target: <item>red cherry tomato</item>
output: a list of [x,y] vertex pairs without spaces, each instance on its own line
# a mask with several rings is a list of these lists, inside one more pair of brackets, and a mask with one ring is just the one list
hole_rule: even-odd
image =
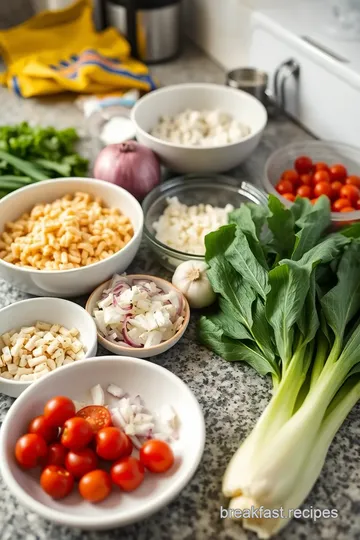
[[152,472],[157,473],[161,473],[166,471],[171,468],[174,462],[174,456],[173,452],[171,448],[165,441],[153,439],[145,442],[141,448],[139,454],[140,460],[145,467]]
[[71,450],[79,450],[85,447],[89,444],[93,437],[93,431],[90,424],[82,418],[78,417],[74,417],[67,420],[64,424],[62,433],[61,438],[61,443],[67,448]]
[[317,162],[319,163],[315,163],[314,168],[315,172],[317,171],[321,171],[321,170],[329,172],[329,168],[327,164],[324,162]]
[[299,197],[311,198],[312,196],[312,191],[311,187],[306,185],[301,185],[297,190],[297,195],[301,196]]
[[294,170],[286,170],[282,173],[281,180],[282,181],[288,181],[292,183],[294,185],[298,184],[300,180],[298,172]]
[[68,471],[76,478],[80,478],[89,472],[98,468],[98,459],[94,451],[89,448],[85,448],[77,451],[69,451],[66,457],[65,462],[65,466]]
[[338,212],[340,212],[342,208],[347,207],[351,207],[351,203],[348,199],[340,198],[333,203],[333,211]]
[[339,198],[340,194],[340,191],[343,186],[343,184],[339,181],[335,181],[330,184],[333,198]]
[[112,488],[112,484],[110,475],[103,470],[98,469],[90,472],[84,475],[81,479],[79,483],[79,491],[82,497],[87,500],[93,503],[99,502],[105,499],[110,493]]
[[119,459],[125,456],[128,446],[128,442],[126,436],[124,432],[118,428],[114,427],[107,427],[99,431],[96,435],[96,452],[98,456],[106,460],[110,460],[111,461]]
[[355,210],[353,207],[349,206],[350,207],[345,207],[340,210],[341,213],[344,213],[356,211]]
[[145,470],[143,465],[137,458],[131,457],[126,457],[116,462],[112,465],[110,473],[113,482],[124,491],[133,491],[143,482],[145,474]]
[[313,184],[313,175],[311,174],[305,174],[300,176],[300,181],[303,185],[312,186]]
[[58,431],[58,427],[50,425],[44,416],[38,416],[31,421],[28,428],[28,433],[34,433],[39,435],[48,443],[55,441],[57,439],[59,430]]
[[346,198],[352,202],[356,203],[356,202],[360,197],[360,190],[356,186],[349,184],[350,185],[345,185],[341,188],[340,193],[341,198]]
[[356,202],[355,207],[358,211],[359,209],[360,211],[360,199]]
[[314,184],[321,183],[325,182],[330,183],[330,175],[327,171],[323,170],[321,170],[314,173],[313,180]]
[[295,161],[294,165],[296,170],[300,175],[302,174],[306,174],[312,171],[313,165],[312,161],[309,157],[305,156],[299,156]]
[[347,178],[345,183],[351,185],[353,185],[359,188],[360,188],[360,176],[352,175]]
[[293,190],[293,185],[290,181],[286,180],[281,180],[276,186],[276,190],[281,194],[287,193],[291,193]]
[[330,167],[330,173],[332,181],[340,181],[344,182],[347,176],[347,169],[341,164],[335,164]]
[[27,468],[34,468],[40,464],[44,462],[47,455],[47,446],[45,440],[39,435],[34,433],[30,433],[20,437],[16,443],[15,450],[15,456],[17,461],[22,467]]
[[315,185],[314,189],[314,193],[315,197],[320,197],[321,195],[325,195],[330,198],[332,194],[331,185],[327,182],[320,182]]
[[291,202],[295,201],[295,195],[291,193],[284,193],[282,196],[289,201],[291,201]]
[[125,451],[124,456],[125,457],[131,456],[133,449],[133,444],[129,436],[126,435],[126,447]]
[[111,415],[109,411],[106,407],[93,405],[94,406],[88,406],[83,408],[76,413],[76,416],[83,418],[90,424],[94,432],[95,433],[104,427],[108,427],[112,425]]
[[48,446],[48,452],[46,461],[46,465],[51,465],[64,466],[65,464],[65,460],[68,450],[60,443],[53,443]]
[[40,483],[43,490],[50,496],[55,499],[60,499],[65,497],[70,494],[73,488],[74,484],[74,479],[72,475],[64,468],[56,465],[50,465],[43,470],[40,479]]
[[61,427],[64,423],[67,420],[75,415],[75,407],[73,402],[68,398],[63,396],[59,396],[49,400],[45,405],[44,410],[44,416],[49,424],[54,426]]

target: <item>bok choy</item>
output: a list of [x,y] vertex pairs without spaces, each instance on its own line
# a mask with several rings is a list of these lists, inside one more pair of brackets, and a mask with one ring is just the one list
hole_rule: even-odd
[[243,527],[256,531],[260,538],[269,538],[288,523],[287,511],[301,506],[320,474],[330,443],[349,412],[360,397],[360,227],[355,224],[342,232],[327,234],[330,224],[330,209],[328,199],[322,196],[313,207],[307,199],[297,199],[290,209],[286,209],[276,197],[270,196],[268,207],[245,205],[230,214],[230,224],[206,236],[206,261],[209,265],[208,276],[213,289],[219,295],[218,312],[202,317],[199,324],[199,337],[203,344],[227,360],[247,362],[262,375],[270,374],[273,382],[273,395],[251,433],[241,445],[229,463],[223,479],[223,494],[230,499],[230,509],[243,510],[263,507],[270,510],[282,508],[284,517],[269,519],[243,519]]

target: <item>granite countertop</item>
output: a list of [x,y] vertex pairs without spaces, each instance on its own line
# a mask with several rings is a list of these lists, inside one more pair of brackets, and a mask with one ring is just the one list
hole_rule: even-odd
[[[270,384],[249,367],[239,363],[228,363],[195,343],[195,315],[186,333],[177,346],[152,360],[169,369],[186,382],[195,394],[204,412],[207,434],[204,456],[197,472],[190,483],[172,504],[143,522],[121,529],[104,532],[87,532],[58,526],[30,513],[19,504],[0,480],[0,540],[114,540],[118,538],[126,540],[234,540],[255,539],[254,535],[247,533],[236,523],[220,519],[220,506],[226,504],[221,495],[221,477],[229,460],[241,441],[250,431],[270,397]],[[281,540],[331,539],[342,540],[360,540],[360,507],[359,444],[360,427],[358,406],[351,413],[333,442],[320,478],[306,502],[306,507],[337,508],[339,517],[335,519],[322,519],[316,522],[304,519],[294,520],[277,538]],[[5,124],[27,120],[35,123],[52,124],[59,128],[73,125],[86,135],[85,124],[82,114],[69,98],[53,98],[38,100],[22,100],[0,88],[0,123]],[[259,184],[266,159],[273,150],[289,142],[310,137],[305,132],[285,118],[270,119],[258,149],[244,164],[232,173],[238,178]],[[191,81],[224,82],[224,72],[195,47],[188,45],[181,58],[176,61],[153,68],[153,72],[163,84]],[[166,275],[166,271],[159,268],[146,250],[141,250],[129,271]],[[29,296],[0,280],[0,308]],[[13,400],[0,394],[0,420],[3,419]],[[91,144],[85,136],[82,151],[91,156]],[[85,298],[74,299],[84,306]],[[99,354],[108,354],[99,348]]]

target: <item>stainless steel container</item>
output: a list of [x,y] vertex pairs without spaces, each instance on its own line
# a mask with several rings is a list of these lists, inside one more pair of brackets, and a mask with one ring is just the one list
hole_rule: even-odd
[[238,68],[227,73],[226,84],[231,87],[242,90],[252,95],[258,99],[265,105],[267,102],[267,95],[266,93],[268,81],[268,74],[255,68]]
[[133,56],[147,63],[155,63],[168,60],[176,56],[180,49],[180,38],[181,0],[111,0],[106,3],[106,14],[107,24],[115,27],[126,36],[130,43]]

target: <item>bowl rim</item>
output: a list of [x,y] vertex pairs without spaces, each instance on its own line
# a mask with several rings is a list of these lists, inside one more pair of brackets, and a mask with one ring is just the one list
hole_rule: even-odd
[[[149,351],[154,352],[166,345],[170,345],[168,349],[173,347],[181,336],[185,331],[190,321],[190,306],[184,294],[175,286],[170,282],[160,277],[144,274],[129,274],[124,276],[125,278],[134,279],[148,279],[155,282],[164,283],[172,288],[182,296],[184,304],[184,320],[180,327],[177,331],[176,334],[169,339],[160,343],[160,344],[145,348],[146,347],[131,347],[130,351],[139,351],[137,352]],[[105,288],[111,282],[112,278],[110,278],[99,285],[90,295],[85,305],[85,309],[92,319],[93,321],[93,317],[90,311],[90,305],[93,300],[93,297],[101,290]],[[105,338],[98,329],[95,322],[94,323],[96,327],[98,341],[106,348],[106,344],[110,344],[115,347],[121,352],[129,352],[129,348],[112,342]]]
[[[97,345],[97,328],[95,322],[86,309],[79,304],[66,299],[55,297],[37,297],[14,302],[0,309],[0,317],[5,316],[7,312],[22,306],[26,303],[40,304],[41,303],[56,302],[68,305],[70,304],[81,311],[85,312],[89,326],[92,327],[91,332],[91,343],[88,348],[88,351],[92,351],[93,347]],[[5,379],[0,377],[0,389],[3,382],[7,385],[20,386],[29,386],[34,384],[38,380],[30,381],[19,381],[11,379]],[[81,361],[87,359],[87,352]],[[17,327],[13,324],[9,327],[11,328]],[[60,368],[66,367],[67,366],[60,366]],[[45,375],[46,378],[49,375]]]
[[[141,97],[132,108],[130,117],[136,128],[142,135],[147,137],[152,141],[163,145],[173,149],[195,151],[214,151],[218,149],[230,148],[234,147],[255,137],[264,130],[268,121],[268,116],[266,108],[257,98],[242,90],[233,88],[225,85],[213,83],[180,83],[159,88]],[[180,90],[185,87],[196,89],[213,89],[220,90],[236,95],[240,95],[249,101],[256,103],[263,114],[263,119],[261,127],[255,131],[251,131],[250,134],[235,142],[226,144],[202,147],[191,145],[184,145],[172,143],[155,137],[141,127],[135,117],[140,107],[146,102],[151,100],[153,95],[161,93],[165,93]]]
[[[144,224],[143,228],[145,238],[154,245],[162,250],[162,252],[171,257],[175,257],[187,260],[194,260],[205,261],[205,255],[190,253],[178,250],[169,246],[158,240],[152,232],[147,228],[147,214],[152,204],[156,203],[161,196],[165,196],[168,190],[178,187],[190,187],[199,184],[212,186],[215,181],[221,180],[221,187],[226,191],[229,187],[229,190],[248,197],[250,202],[255,202],[255,199],[250,201],[250,196],[268,196],[265,192],[248,182],[239,180],[237,178],[226,175],[214,173],[192,173],[187,175],[177,176],[164,182],[152,189],[144,199],[142,203],[142,207],[144,212]],[[150,203],[151,198],[156,198]]]
[[[89,358],[79,363],[64,366],[63,370],[70,369],[79,369],[79,365],[91,368],[92,363],[108,361],[119,363],[119,369],[124,362],[146,366],[146,368],[158,372],[159,376],[164,375],[172,380],[186,392],[192,403],[193,410],[196,410],[201,425],[198,432],[199,444],[193,454],[193,460],[186,473],[166,490],[148,504],[147,509],[137,516],[136,505],[134,511],[128,513],[125,519],[121,520],[115,515],[102,517],[98,516],[88,516],[80,518],[76,515],[68,514],[64,511],[51,508],[31,497],[20,485],[12,475],[7,458],[0,460],[0,472],[6,484],[10,490],[26,507],[53,522],[84,529],[108,529],[118,526],[123,526],[139,521],[156,512],[161,508],[169,504],[187,485],[195,473],[201,460],[204,451],[206,430],[203,412],[192,390],[176,375],[162,366],[145,360],[132,357],[112,356],[106,356]],[[6,457],[6,440],[14,417],[23,411],[28,395],[44,383],[40,378],[35,385],[29,387],[18,397],[5,418],[0,433],[0,453]],[[56,370],[45,379],[49,383],[48,379],[55,376]]]
[[71,269],[59,270],[41,270],[34,268],[29,268],[15,265],[0,258],[0,265],[3,265],[10,269],[14,269],[31,274],[33,272],[40,275],[53,275],[58,276],[74,274],[81,271],[88,271],[86,269],[98,267],[107,261],[115,259],[118,255],[127,251],[134,242],[142,235],[144,223],[144,214],[141,205],[133,195],[123,188],[114,184],[93,178],[81,177],[62,177],[53,179],[45,180],[18,189],[2,198],[0,201],[0,212],[2,203],[16,198],[18,194],[28,190],[34,190],[40,186],[51,184],[57,184],[66,181],[79,181],[81,185],[85,186],[86,192],[86,185],[90,184],[102,186],[103,185],[112,186],[110,189],[114,188],[121,191],[126,198],[134,204],[139,216],[140,224],[138,229],[130,240],[124,247],[107,258],[89,265]]
[[[354,151],[358,153],[360,159],[360,148],[355,146],[333,140],[303,140],[301,141],[296,141],[283,146],[272,152],[265,162],[264,171],[262,178],[263,187],[268,194],[273,194],[288,208],[292,206],[294,203],[288,200],[278,193],[269,178],[268,170],[273,161],[281,154],[285,151],[298,147],[302,149],[304,144],[320,149],[327,145],[332,145],[336,147]],[[360,219],[360,210],[356,210],[352,212],[343,213],[339,212],[331,212],[331,221],[338,224],[344,224],[345,225],[352,220],[359,221]]]

